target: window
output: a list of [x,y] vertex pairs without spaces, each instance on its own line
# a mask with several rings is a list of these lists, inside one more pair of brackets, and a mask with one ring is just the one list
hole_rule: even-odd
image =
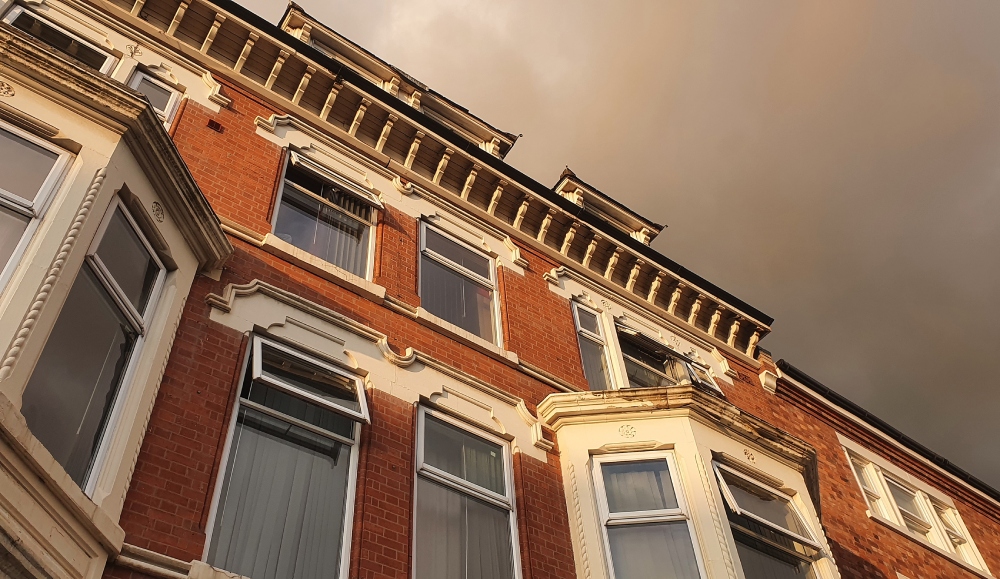
[[76,482],[85,488],[97,462],[101,445],[114,420],[114,411],[128,376],[132,360],[140,349],[155,307],[156,298],[165,276],[165,268],[117,197],[110,208],[86,257],[86,261],[73,285],[23,394],[22,412],[31,431]]
[[624,359],[626,372],[630,387],[660,387],[681,384],[698,384],[717,390],[718,389],[706,368],[682,355],[663,344],[631,328],[618,325],[618,337]]
[[606,346],[599,314],[575,302],[573,307],[584,374],[592,391],[601,390],[606,390],[610,388],[610,376],[606,352]]
[[292,151],[289,157],[274,219],[274,235],[279,238],[321,259],[362,278],[368,279],[372,256],[374,226],[377,210],[382,206],[371,193]]
[[495,291],[495,267],[491,258],[444,233],[424,224],[422,228],[420,279],[420,294],[422,306],[429,312],[473,334],[493,343],[497,342]]
[[787,495],[758,481],[753,480],[726,466],[717,464],[715,468],[735,543],[738,557],[746,579],[774,579],[817,578],[811,563],[821,555],[821,549],[801,514]]
[[947,505],[943,498],[932,496],[907,482],[905,475],[885,472],[893,468],[879,466],[852,450],[847,450],[847,457],[853,467],[871,515],[918,539],[933,545],[940,550],[977,569],[986,570],[986,565],[972,542],[957,510]]
[[347,577],[360,430],[360,423],[370,421],[361,381],[327,363],[260,336],[252,336],[252,349],[243,381],[217,499],[206,561],[213,566],[254,579],[311,579]]
[[414,579],[512,579],[520,575],[520,565],[517,547],[509,443],[491,436],[472,434],[450,419],[421,407],[419,415],[414,535]]
[[105,50],[94,45],[52,23],[36,14],[19,6],[12,9],[2,20],[25,32],[78,63],[105,74],[109,73],[118,60]]
[[0,123],[0,273],[0,285],[8,276],[10,270],[7,266],[16,262],[15,255],[21,251],[30,236],[26,234],[35,227],[53,193],[60,183],[70,159],[69,153],[30,134],[6,124]]
[[166,83],[151,75],[137,71],[129,82],[129,87],[146,96],[160,118],[168,125],[171,121],[181,97],[180,92]]
[[594,477],[605,544],[612,579],[644,579],[652,577],[669,577],[677,579],[697,579],[701,577],[700,564],[693,543],[694,534],[679,484],[677,467],[672,454],[644,453],[616,456],[594,457]]

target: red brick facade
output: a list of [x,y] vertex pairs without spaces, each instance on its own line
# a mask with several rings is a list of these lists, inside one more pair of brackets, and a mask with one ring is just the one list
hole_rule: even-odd
[[[234,236],[235,252],[218,281],[200,276],[191,292],[133,476],[121,520],[129,544],[187,562],[203,558],[209,513],[248,338],[209,319],[208,294],[222,294],[227,284],[244,284],[257,279],[344,315],[388,336],[389,344],[399,354],[410,346],[524,401],[529,412],[555,390],[552,386],[392,309],[327,280]],[[816,449],[822,522],[842,578],[895,579],[897,570],[911,578],[976,578],[974,574],[906,536],[871,519],[836,433],[847,436],[954,499],[990,569],[1000,569],[1000,507],[833,411],[785,380],[773,395],[761,387],[758,370],[733,355],[727,360],[739,376],[722,392],[734,405],[801,439]],[[224,90],[234,103],[217,114],[189,100],[173,126],[175,140],[193,175],[223,221],[262,236],[269,231],[282,160],[283,149],[257,134],[256,118],[282,114],[236,86],[227,84]],[[367,579],[411,576],[416,407],[377,389],[368,393],[372,424],[362,429],[349,576]],[[524,361],[575,388],[586,390],[570,303],[552,291],[543,275],[559,265],[551,256],[523,243],[519,249],[530,265],[523,276],[504,269],[498,278],[505,348]],[[517,524],[524,579],[568,578],[577,576],[558,450],[555,446],[543,462],[518,453],[514,461]],[[373,280],[393,299],[413,307],[421,305],[417,290],[419,227],[415,219],[389,205],[378,222]],[[122,579],[144,575],[111,565],[106,576]],[[221,133],[207,126],[210,119],[224,127]],[[763,368],[774,367],[765,354]]]

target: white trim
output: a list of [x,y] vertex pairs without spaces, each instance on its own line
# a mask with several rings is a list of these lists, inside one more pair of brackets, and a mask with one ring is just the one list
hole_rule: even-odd
[[[233,445],[236,428],[241,407],[245,406],[259,412],[257,408],[249,406],[242,396],[242,390],[248,371],[252,373],[254,364],[259,358],[259,336],[250,333],[250,338],[242,363],[241,379],[236,386],[237,392],[226,433],[226,441],[223,447],[211,500],[206,528],[206,537],[200,561],[207,563],[215,524],[222,497],[223,488]],[[344,503],[344,517],[340,544],[341,548],[338,579],[348,579],[352,544],[360,448],[361,421],[354,417],[347,417],[353,421],[353,440],[349,441],[333,432],[325,431],[320,435],[350,447],[350,453]],[[334,368],[314,358],[279,344],[281,349],[325,367]],[[363,386],[358,395],[367,418],[367,407],[364,401],[364,391]],[[267,413],[279,420],[292,423],[290,416],[277,416]],[[337,373],[353,379],[358,378],[335,369]],[[278,344],[267,339],[269,346]],[[312,432],[320,434],[316,429],[308,429]]]
[[[358,377],[341,370],[338,366],[325,362],[313,356],[308,355],[278,342],[270,340],[258,335],[253,335],[252,379],[260,381],[281,391],[352,419],[370,424],[371,422],[366,400],[364,385],[363,381]],[[304,391],[299,388],[276,379],[271,378],[263,374],[262,349],[265,344],[269,347],[299,359],[305,363],[313,365],[344,378],[354,383],[357,401],[361,410],[355,411],[310,393]]]
[[[116,392],[107,421],[101,432],[92,463],[86,477],[83,489],[88,496],[92,496],[95,491],[99,476],[104,467],[110,447],[112,437],[107,434],[117,430],[121,417],[123,403],[132,387],[132,380],[146,337],[146,331],[158,309],[160,299],[166,276],[166,269],[123,203],[120,198],[116,195],[107,209],[97,232],[88,250],[83,267],[89,267],[111,298],[118,306],[124,316],[132,323],[134,331],[138,334]],[[157,276],[146,302],[142,316],[137,312],[102,262],[96,252],[111,220],[119,209],[159,269]],[[80,271],[77,275],[77,279],[84,273]]]
[[[574,319],[582,365],[582,369],[589,386],[591,381],[586,375],[586,367],[583,363],[584,354],[582,346],[582,340],[587,340],[600,346],[602,359],[605,365],[604,377],[607,389],[615,389],[611,368],[611,361],[607,341],[604,335],[604,325],[601,313],[575,300],[572,303],[572,311]],[[580,310],[595,317],[598,333],[591,332],[580,325]]]
[[[425,221],[420,222],[419,259],[417,293],[421,298],[422,282],[422,263],[425,256],[491,291],[491,309],[493,324],[493,339],[488,341],[503,349],[503,334],[499,293],[497,278],[497,266],[495,257],[484,252],[448,232]],[[426,243],[426,235],[428,228],[448,240],[481,256],[487,260],[489,277],[484,277],[427,248]],[[429,312],[437,317],[440,315]],[[453,324],[450,320],[444,320]]]
[[[424,406],[418,406],[415,463],[415,471],[412,506],[412,528],[416,529],[418,502],[418,484],[421,477],[443,484],[455,490],[488,502],[501,508],[509,510],[510,533],[513,575],[514,579],[520,579],[522,574],[518,530],[511,443],[489,432],[461,421],[448,414],[430,409]],[[475,437],[497,445],[502,449],[503,457],[505,497],[436,468],[424,462],[425,422],[428,415],[439,421],[455,427]],[[411,562],[421,555],[416,551],[417,541],[416,532],[411,534]],[[417,565],[411,564],[411,577],[416,578]]]
[[296,151],[289,150],[289,163],[296,166],[300,166],[332,184],[340,187],[353,196],[379,210],[383,210],[384,206],[375,194],[366,188],[358,185],[349,179]]
[[0,205],[29,219],[19,241],[6,264],[0,264],[0,292],[4,289],[11,276],[23,257],[25,251],[56,192],[63,183],[73,154],[29,132],[23,130],[6,122],[0,121],[0,130],[21,138],[58,155],[47,176],[31,202],[23,198],[0,188]]
[[146,80],[161,88],[169,91],[171,95],[165,108],[161,110],[154,107],[154,109],[165,125],[169,126],[177,109],[182,96],[181,91],[153,75],[137,68],[133,73],[128,83],[129,87],[137,91],[142,80]]
[[684,364],[689,374],[688,377],[676,380],[667,375],[665,371],[650,366],[628,355],[628,360],[633,362],[665,378],[674,384],[696,384],[690,374],[698,375],[693,368],[699,367],[709,379],[708,385],[699,379],[697,383],[710,387],[718,392],[722,393],[721,389],[712,376],[711,369],[704,364],[694,361],[688,356],[678,351],[669,345],[641,330],[630,325],[615,320],[615,340],[617,348],[618,356],[622,364],[622,375],[623,384],[616,385],[616,389],[631,388],[625,363],[626,355],[621,347],[619,327],[626,328],[647,339],[662,345],[668,351],[667,355],[675,358]]
[[[105,61],[99,70],[101,74],[109,75],[119,60],[105,48],[103,48],[94,43],[87,40],[77,33],[68,30],[62,26],[58,25],[48,18],[42,16],[37,12],[26,8],[22,6],[14,6],[4,17],[2,21],[6,23],[11,24],[21,13],[26,12],[33,17],[54,29],[72,38],[78,42],[92,49],[97,52],[106,56]],[[52,48],[57,52],[64,54],[60,49]],[[47,44],[40,39],[36,38],[40,42]],[[75,60],[72,56],[66,55],[69,58]]]
[[[668,450],[599,455],[592,456],[591,474],[595,490],[604,557],[609,579],[616,579],[608,531],[609,526],[663,522],[677,522],[686,521],[692,548],[698,569],[699,577],[708,577],[698,539],[699,535],[694,526],[685,496],[681,474],[674,451]],[[678,506],[674,509],[614,513],[610,513],[601,465],[605,464],[661,461],[666,461],[670,480]]]
[[[712,463],[717,477],[723,497],[734,512],[739,515],[751,518],[759,523],[793,539],[823,552],[823,548],[817,540],[815,531],[808,523],[806,518],[796,505],[792,498],[783,492],[759,480],[747,476],[723,464]],[[810,536],[805,537],[753,513],[742,509],[729,488],[723,472],[759,488],[790,506],[794,515],[798,518],[803,527]]]
[[[990,575],[987,565],[953,501],[880,457],[863,449],[838,434],[843,449],[850,464],[860,464],[882,497],[874,504],[859,480],[859,488],[869,508],[868,516],[933,549],[960,564]],[[899,506],[888,485],[894,485],[913,496],[920,513],[913,513]],[[926,528],[926,536],[910,529],[907,522],[921,528]],[[938,509],[944,511],[954,529],[948,529]],[[958,545],[952,538],[959,540]],[[967,548],[960,550],[959,545]]]

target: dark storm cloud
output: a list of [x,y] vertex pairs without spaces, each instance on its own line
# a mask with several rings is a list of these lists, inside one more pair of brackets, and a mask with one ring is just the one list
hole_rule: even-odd
[[[655,221],[670,225],[653,246],[775,317],[774,333],[761,344],[987,481],[1000,488],[1000,422],[994,418],[1000,403],[994,364],[1000,347],[1000,319],[995,301],[1000,294],[1000,38],[1000,3],[984,1],[814,2],[665,2],[421,0],[395,3],[300,0],[308,12],[503,129],[524,134],[507,161],[545,183],[553,183],[566,163],[584,178]],[[274,22],[285,6],[278,0],[245,0]]]

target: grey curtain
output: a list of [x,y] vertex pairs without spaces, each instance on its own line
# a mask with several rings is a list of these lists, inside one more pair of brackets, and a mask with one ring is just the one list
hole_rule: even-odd
[[579,341],[584,372],[586,378],[592,391],[601,390],[607,390],[609,387],[609,376],[607,364],[607,358],[604,354],[604,347],[601,345],[589,339],[579,336]]
[[426,256],[422,256],[420,273],[421,295],[421,305],[430,312],[468,331],[489,341],[494,341],[492,291]]
[[700,579],[692,541],[686,521],[675,522],[613,526],[608,527],[608,536],[616,579]]
[[338,576],[344,523],[346,494],[348,483],[350,447],[292,426],[278,419],[244,408],[240,412],[215,523],[208,560],[211,565],[254,579],[330,579]]
[[414,557],[416,579],[512,579],[514,575],[509,511],[471,497],[459,491],[437,483],[418,476],[416,520],[415,524],[416,546]]
[[360,277],[365,277],[367,268],[371,207],[349,196],[332,191],[324,191],[331,201],[345,211],[339,211],[316,199],[297,191],[294,186],[285,185],[275,224],[275,235],[280,238],[328,262],[336,265]]
[[746,579],[814,579],[815,575],[809,563],[781,554],[775,549],[769,547],[734,532],[736,541],[737,551]]
[[424,461],[430,465],[506,497],[503,449],[499,445],[489,442],[430,416],[426,416],[424,427]]

